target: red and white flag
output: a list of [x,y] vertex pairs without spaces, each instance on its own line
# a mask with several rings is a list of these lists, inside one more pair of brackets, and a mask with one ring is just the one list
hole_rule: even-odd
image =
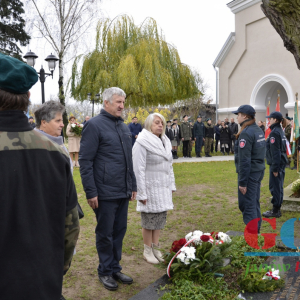
[[[270,122],[269,118],[266,118],[266,124],[265,135],[265,139],[267,139],[271,131],[270,126]],[[271,115],[270,114],[270,100],[267,107],[267,116]]]
[[278,96],[277,100],[276,107],[275,111],[280,112],[280,92],[278,89]]

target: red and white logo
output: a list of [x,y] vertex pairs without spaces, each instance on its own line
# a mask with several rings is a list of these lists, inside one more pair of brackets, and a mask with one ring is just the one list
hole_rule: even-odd
[[275,139],[276,138],[272,137],[271,136],[270,141],[273,145],[275,143]]
[[245,139],[241,139],[239,142],[239,146],[240,148],[244,148],[246,144],[246,140]]

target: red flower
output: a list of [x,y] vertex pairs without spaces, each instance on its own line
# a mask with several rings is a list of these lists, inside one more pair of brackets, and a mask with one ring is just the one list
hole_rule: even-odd
[[200,237],[201,241],[206,242],[208,242],[210,240],[210,236],[206,235],[203,235]]
[[187,242],[185,238],[181,239],[177,241],[174,241],[172,244],[172,249],[171,247],[170,252],[174,252],[177,253],[186,243]]

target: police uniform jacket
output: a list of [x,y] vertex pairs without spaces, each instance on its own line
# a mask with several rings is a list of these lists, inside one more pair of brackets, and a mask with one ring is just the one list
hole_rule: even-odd
[[0,299],[15,299],[52,300],[60,298],[62,289],[63,274],[70,264],[79,232],[79,227],[77,207],[77,195],[71,171],[69,156],[61,147],[31,127],[23,111],[10,110],[12,111],[0,111],[0,228],[0,239],[1,243],[0,250],[1,263],[0,272]]
[[133,191],[137,191],[136,180],[133,170],[132,155],[132,135],[128,127],[120,117],[117,118],[102,109],[99,115],[89,120],[83,128],[79,156],[80,170],[82,182],[86,195],[87,199],[93,198],[98,196],[98,200],[112,200],[130,198]]
[[[250,173],[255,172],[263,171],[265,168],[265,161],[264,163],[266,144],[264,135],[261,129],[254,123],[245,128],[241,133],[235,143],[235,152],[234,150],[236,171],[239,175],[238,176],[238,185],[243,187],[247,187],[248,180]],[[241,126],[244,124],[242,122]]]
[[285,168],[285,166],[288,162],[286,152],[286,138],[283,131],[280,123],[275,123],[270,126],[270,127],[272,131],[270,133],[268,138],[266,142],[267,152],[266,151],[267,164],[270,165],[270,172],[278,172],[283,169]]
[[203,122],[198,122],[197,120],[194,124],[193,128],[194,136],[195,137],[199,136],[200,137],[204,137],[205,135],[205,127]]

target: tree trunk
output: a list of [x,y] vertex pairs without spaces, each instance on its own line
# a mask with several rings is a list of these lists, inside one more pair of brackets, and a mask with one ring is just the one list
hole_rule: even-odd
[[261,8],[264,13],[270,22],[277,32],[281,37],[287,50],[291,52],[294,56],[299,70],[300,68],[300,4],[297,3],[297,0],[262,0]]
[[[63,78],[64,80],[63,69],[63,55],[59,55],[59,79],[58,83],[59,87],[59,97],[60,103],[64,106],[65,106],[65,102],[64,87]],[[65,113],[63,115],[63,119],[64,127],[63,129],[64,133],[65,138],[66,136],[66,128],[68,124],[68,120],[67,113],[65,110]]]

